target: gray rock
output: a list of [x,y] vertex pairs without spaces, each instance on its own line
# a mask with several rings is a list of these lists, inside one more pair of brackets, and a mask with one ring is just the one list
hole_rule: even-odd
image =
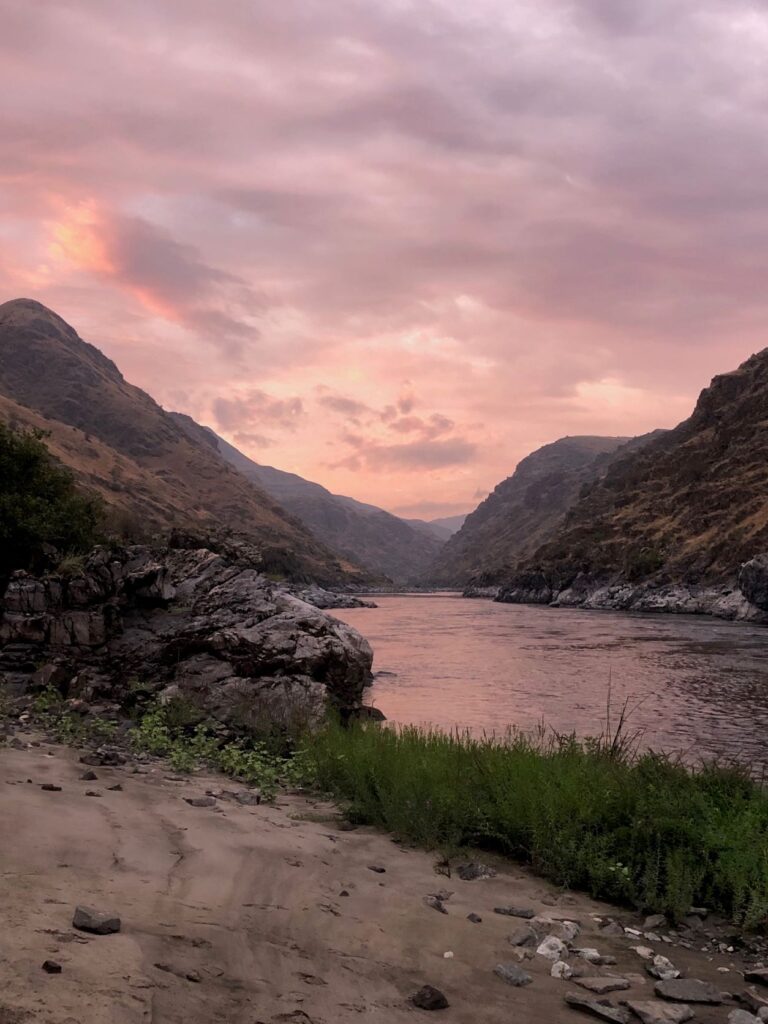
[[495,877],[497,873],[496,870],[489,866],[478,862],[470,862],[458,866],[457,871],[459,878],[465,881],[477,880],[478,879]]
[[240,804],[246,806],[258,806],[261,802],[261,794],[257,791],[243,791],[235,793],[235,800]]
[[565,994],[565,1003],[572,1008],[612,1024],[628,1024],[630,1018],[627,1012],[606,1002],[592,1000],[574,993]]
[[473,923],[482,923],[482,917],[473,912],[467,915],[467,920]]
[[734,1009],[729,1012],[728,1017],[728,1024],[761,1024],[761,1018],[749,1012],[742,1009]]
[[184,798],[189,805],[196,808],[209,808],[215,806],[217,802],[215,798],[210,796]]
[[102,794],[99,791],[89,790],[85,792],[85,797],[90,797],[101,798]]
[[80,779],[84,781],[98,781],[98,776],[91,770],[89,770],[80,775]]
[[614,921],[612,921],[600,929],[600,935],[611,937],[623,937],[624,933],[624,929],[621,925]]
[[447,914],[448,912],[443,902],[439,897],[432,895],[428,895],[423,898],[425,905],[443,914]]
[[503,980],[509,984],[516,987],[521,987],[530,984],[533,980],[530,974],[517,965],[512,963],[501,963],[494,966],[494,973]]
[[759,554],[742,565],[738,574],[738,586],[744,596],[750,603],[763,610],[768,610],[768,554]]
[[597,995],[605,995],[612,992],[626,990],[631,987],[630,982],[626,979],[622,978],[604,977],[583,977],[574,980],[580,986]]
[[508,937],[508,941],[512,946],[519,947],[527,947],[536,945],[538,941],[537,933],[530,926],[524,925],[514,930]]
[[649,931],[653,931],[665,927],[667,922],[664,914],[656,914],[646,918],[644,922],[644,930]]
[[641,1020],[642,1024],[683,1024],[694,1017],[693,1010],[685,1004],[673,1005],[653,1000],[628,1000],[625,1005]]
[[655,991],[658,996],[673,1001],[685,1003],[695,1003],[717,1005],[723,1003],[721,992],[710,983],[692,979],[671,979],[658,982],[655,986]]
[[565,942],[556,936],[550,935],[545,938],[539,945],[536,950],[537,954],[546,958],[554,962],[558,960],[565,959],[569,956],[569,950]]
[[526,908],[511,906],[494,907],[494,913],[506,916],[511,916],[526,919],[531,919],[535,917],[535,911],[530,908]]
[[768,986],[768,968],[752,969],[745,972],[744,977],[747,982],[755,983]]
[[41,791],[54,792],[61,792],[63,787],[53,784],[48,783],[40,785]]
[[378,865],[369,865],[368,868],[372,872],[381,874],[386,873],[386,868],[382,866]]
[[438,989],[430,985],[425,985],[411,997],[412,1004],[418,1008],[430,1011],[434,1011],[447,1008],[450,1005],[445,995]]
[[99,935],[106,935],[119,932],[121,928],[121,920],[117,915],[80,905],[76,907],[73,919],[73,926],[79,930]]
[[60,974],[62,971],[62,966],[58,962],[48,959],[43,962],[42,966],[42,970],[50,974]]

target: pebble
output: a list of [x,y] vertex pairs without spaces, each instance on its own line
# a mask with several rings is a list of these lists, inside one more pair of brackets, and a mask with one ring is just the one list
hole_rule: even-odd
[[60,974],[62,971],[62,966],[57,962],[49,959],[44,961],[42,965],[42,970],[50,974]]
[[530,984],[533,980],[530,974],[529,974],[516,964],[508,963],[501,963],[494,966],[494,973],[503,980],[509,984],[516,987],[521,987]]
[[386,869],[382,866],[378,865],[368,865],[368,869],[375,873],[381,874],[386,873]]
[[489,866],[478,862],[470,862],[458,866],[457,871],[459,878],[465,881],[470,881],[485,878],[495,877],[497,873],[496,870]]
[[482,923],[482,917],[472,911],[471,913],[467,915],[467,920],[473,923]]
[[62,791],[62,787],[54,784],[49,783],[45,783],[40,786],[41,790],[48,792],[58,792]]
[[98,791],[88,790],[90,791],[85,791],[85,797],[95,797],[99,798],[103,795]]
[[578,985],[597,995],[605,995],[612,992],[626,990],[631,987],[630,982],[624,978],[600,977],[587,977],[575,979]]
[[109,792],[110,791],[121,792],[124,790],[123,789],[122,785],[118,783],[118,784],[108,787]]
[[538,941],[538,937],[536,933],[530,926],[525,925],[519,927],[512,932],[508,938],[508,942],[513,946],[517,947],[532,946]]
[[540,944],[537,948],[536,952],[540,955],[550,960],[555,961],[567,958],[569,953],[568,948],[564,942],[555,936],[547,936]]
[[121,928],[121,920],[117,915],[82,906],[77,906],[73,918],[73,927],[93,934],[104,935],[120,932]]
[[653,964],[647,968],[650,975],[663,981],[679,978],[681,972],[674,966],[670,960],[660,954],[653,957]]
[[692,1009],[688,1006],[683,1004],[673,1005],[654,1000],[642,1001],[628,1000],[626,1004],[631,1011],[638,1017],[643,1024],[683,1024],[693,1018],[694,1014]]
[[560,960],[554,963],[550,971],[551,977],[563,980],[567,980],[571,978],[573,974],[573,971],[569,964],[564,961]]
[[714,1005],[722,1004],[722,996],[719,990],[709,983],[693,979],[670,979],[657,982],[655,989],[657,995],[668,1000],[686,1003],[698,1003]]
[[449,914],[442,900],[434,895],[426,895],[423,899],[424,904],[443,914]]
[[98,777],[96,773],[91,770],[89,770],[80,775],[80,779],[83,781],[97,781]]
[[190,806],[198,808],[206,808],[215,806],[216,802],[215,798],[208,796],[202,797],[183,798]]
[[532,919],[535,915],[535,911],[530,908],[524,908],[512,906],[508,906],[504,907],[494,907],[494,913],[505,916],[511,916],[526,919]]
[[606,1003],[588,999],[574,993],[569,993],[565,995],[565,1003],[572,1008],[586,1013],[611,1024],[629,1024],[629,1015],[626,1011]]
[[447,1008],[450,1005],[445,995],[438,989],[430,985],[425,985],[411,997],[411,1003],[418,1008],[430,1011],[434,1011]]

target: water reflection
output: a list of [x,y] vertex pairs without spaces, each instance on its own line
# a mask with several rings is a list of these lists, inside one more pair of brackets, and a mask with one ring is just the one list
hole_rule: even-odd
[[696,617],[641,615],[494,604],[451,595],[378,597],[379,608],[342,610],[332,613],[361,630],[375,649],[375,669],[395,674],[378,676],[371,692],[373,700],[392,721],[499,731],[510,725],[532,730],[543,720],[559,731],[593,734],[604,728],[609,687],[615,709],[627,699],[636,707],[630,725],[644,731],[644,744],[655,749],[684,752],[688,758],[734,757],[768,768],[768,628]]

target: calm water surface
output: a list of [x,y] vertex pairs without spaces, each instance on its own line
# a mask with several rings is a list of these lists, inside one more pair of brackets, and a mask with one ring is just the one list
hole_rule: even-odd
[[666,615],[641,615],[502,604],[450,595],[376,597],[378,609],[335,610],[332,614],[358,628],[373,644],[377,677],[371,692],[372,701],[393,721],[499,732],[509,726],[531,729],[543,721],[558,730],[592,735],[604,728],[609,684],[615,709],[628,697],[634,708],[630,725],[644,730],[644,743],[651,748],[683,752],[689,757],[732,756],[768,767],[768,628],[697,617]]

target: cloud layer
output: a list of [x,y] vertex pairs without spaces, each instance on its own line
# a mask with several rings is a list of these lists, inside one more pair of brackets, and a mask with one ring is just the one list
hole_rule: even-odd
[[714,372],[730,368],[765,343],[768,297],[763,281],[768,243],[768,132],[764,77],[768,6],[764,0],[475,0],[346,0],[272,4],[241,0],[137,0],[131,5],[83,0],[37,5],[11,0],[3,5],[0,87],[10,101],[0,110],[0,299],[27,294],[50,304],[162,402],[212,424],[255,457],[319,480],[333,489],[390,507],[452,512],[469,508],[531,449],[567,433],[633,433],[676,422]]

